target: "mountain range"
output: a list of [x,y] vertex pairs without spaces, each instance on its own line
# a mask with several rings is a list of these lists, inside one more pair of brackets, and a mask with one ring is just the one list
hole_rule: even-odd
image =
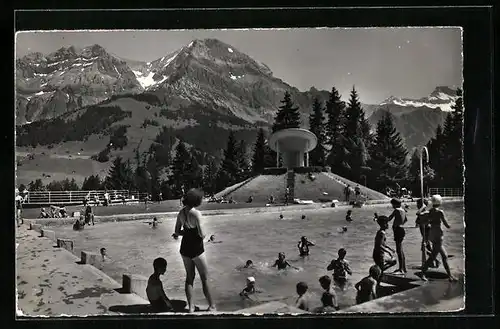
[[[55,118],[74,124],[88,111],[99,113],[100,108],[116,107],[128,115],[116,115],[105,120],[104,132],[89,131],[81,140],[81,149],[104,147],[106,131],[118,126],[128,126],[127,135],[130,145],[124,149],[124,155],[128,157],[136,148],[147,149],[163,125],[173,129],[177,137],[200,150],[218,157],[230,130],[236,131],[237,137],[245,140],[249,144],[254,142],[256,129],[270,126],[286,90],[290,93],[294,102],[301,109],[303,125],[307,126],[309,114],[315,97],[324,102],[328,97],[328,91],[317,90],[313,87],[307,91],[301,91],[276,77],[268,66],[253,59],[232,46],[215,39],[194,40],[184,47],[151,62],[144,62],[123,58],[108,52],[98,45],[81,48],[74,47],[62,48],[51,54],[32,53],[16,60],[16,118],[18,137],[36,133],[36,127],[49,127]],[[430,95],[417,99],[391,97],[379,104],[362,104],[369,122],[374,126],[384,112],[389,112],[394,118],[397,128],[409,148],[426,143],[433,135],[438,124],[442,124],[456,97],[454,89],[447,87],[437,87]],[[59,144],[62,150],[70,141],[63,139]],[[23,138],[18,138],[18,146],[22,146]],[[111,111],[102,111],[104,117]]]

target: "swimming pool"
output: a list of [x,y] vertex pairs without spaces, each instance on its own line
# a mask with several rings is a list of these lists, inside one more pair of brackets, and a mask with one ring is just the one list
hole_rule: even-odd
[[[284,220],[279,220],[279,211],[270,213],[207,216],[203,218],[207,237],[214,233],[217,243],[205,243],[205,249],[210,271],[210,281],[217,308],[222,311],[232,311],[252,305],[237,295],[245,286],[246,277],[255,276],[257,288],[263,290],[255,297],[260,301],[281,300],[292,304],[296,297],[295,286],[300,280],[308,283],[312,306],[319,306],[319,297],[322,292],[318,280],[321,275],[330,274],[326,269],[331,260],[337,257],[338,248],[347,249],[347,258],[353,271],[345,291],[337,291],[340,307],[346,307],[355,304],[355,290],[353,285],[365,275],[372,264],[372,252],[374,237],[379,226],[372,220],[374,212],[390,215],[391,209],[387,204],[353,209],[351,224],[345,221],[346,208],[328,208],[305,210],[283,209]],[[185,272],[179,252],[180,242],[171,238],[175,223],[175,217],[158,218],[162,222],[157,229],[153,229],[143,220],[133,221],[98,223],[79,232],[73,231],[71,225],[54,227],[57,236],[74,240],[76,255],[82,250],[98,252],[101,247],[105,247],[110,258],[102,265],[102,270],[120,283],[123,274],[128,273],[149,276],[152,272],[152,262],[157,257],[164,257],[168,262],[167,274],[162,277],[165,290],[170,297],[185,299],[184,292]],[[464,266],[463,245],[464,226],[463,221],[463,202],[454,202],[443,205],[452,228],[445,231],[445,246],[449,254],[453,254],[450,265],[455,273],[463,273]],[[404,248],[409,272],[411,264],[420,264],[420,245],[421,239],[418,228],[413,228],[415,220],[415,204],[409,209]],[[300,269],[279,271],[271,267],[279,252],[285,252],[290,263]],[[298,256],[297,243],[303,234],[317,245],[310,248],[310,256],[303,258]],[[197,275],[194,289],[195,301],[199,304],[206,305],[200,282]],[[253,260],[256,268],[250,269],[241,268],[247,259]],[[388,229],[388,243],[394,248],[392,230]],[[347,232],[340,233],[341,226],[347,226]],[[303,214],[307,219],[300,219]]]

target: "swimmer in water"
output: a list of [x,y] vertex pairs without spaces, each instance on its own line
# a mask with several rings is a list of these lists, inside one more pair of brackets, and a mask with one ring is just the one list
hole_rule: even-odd
[[248,297],[248,296],[257,292],[255,286],[255,278],[253,277],[248,277],[247,280],[247,284],[245,288],[240,292],[240,296],[244,297]]
[[352,210],[347,210],[346,217],[347,218],[345,218],[347,222],[352,222],[353,218],[352,220]]
[[315,244],[309,241],[308,240],[305,236],[302,236],[300,241],[298,243],[297,248],[298,246],[300,256],[308,256],[309,254],[309,246],[315,246]]
[[277,259],[272,267],[276,267],[280,270],[285,269],[288,267],[291,267],[295,269],[299,269],[298,268],[293,266],[286,260],[285,255],[283,252],[280,252]]
[[106,261],[105,260],[106,255],[107,257],[106,248],[102,247],[104,248],[100,248],[100,253],[102,257],[102,261]]
[[245,266],[242,268],[251,268],[253,267],[253,263],[252,260],[247,260]]

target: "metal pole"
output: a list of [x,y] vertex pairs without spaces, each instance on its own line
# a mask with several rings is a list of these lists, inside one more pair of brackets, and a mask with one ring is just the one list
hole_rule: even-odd
[[279,150],[279,141],[276,141],[276,151],[277,155],[276,162],[276,167],[279,167],[279,159],[280,155]]
[[[420,157],[420,178],[421,196],[422,202],[424,199],[424,184],[423,175],[424,177],[423,170],[423,157],[425,152],[426,158],[426,162],[427,164],[429,160],[429,156],[427,148],[424,145],[421,150]],[[422,268],[424,267],[426,260],[426,239],[425,228],[421,231],[423,232],[422,243]]]

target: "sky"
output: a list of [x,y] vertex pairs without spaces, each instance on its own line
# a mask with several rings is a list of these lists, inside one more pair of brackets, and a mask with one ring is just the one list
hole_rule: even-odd
[[193,39],[216,38],[228,44],[258,61],[265,63],[273,72],[274,76],[303,91],[309,90],[312,86],[321,90],[330,90],[334,86],[338,89],[343,99],[347,99],[354,85],[358,92],[362,103],[376,104],[391,96],[417,98],[428,96],[436,86],[452,86],[457,87],[462,85],[462,51],[461,28],[411,28],[379,28],[334,29],[330,28],[320,29],[315,28],[301,29],[245,30],[111,31],[81,31],[23,32],[16,35],[16,59],[32,52],[51,53],[62,47],[74,46],[83,47],[95,44],[99,44],[112,54],[125,58],[148,62],[157,59],[190,43]]

